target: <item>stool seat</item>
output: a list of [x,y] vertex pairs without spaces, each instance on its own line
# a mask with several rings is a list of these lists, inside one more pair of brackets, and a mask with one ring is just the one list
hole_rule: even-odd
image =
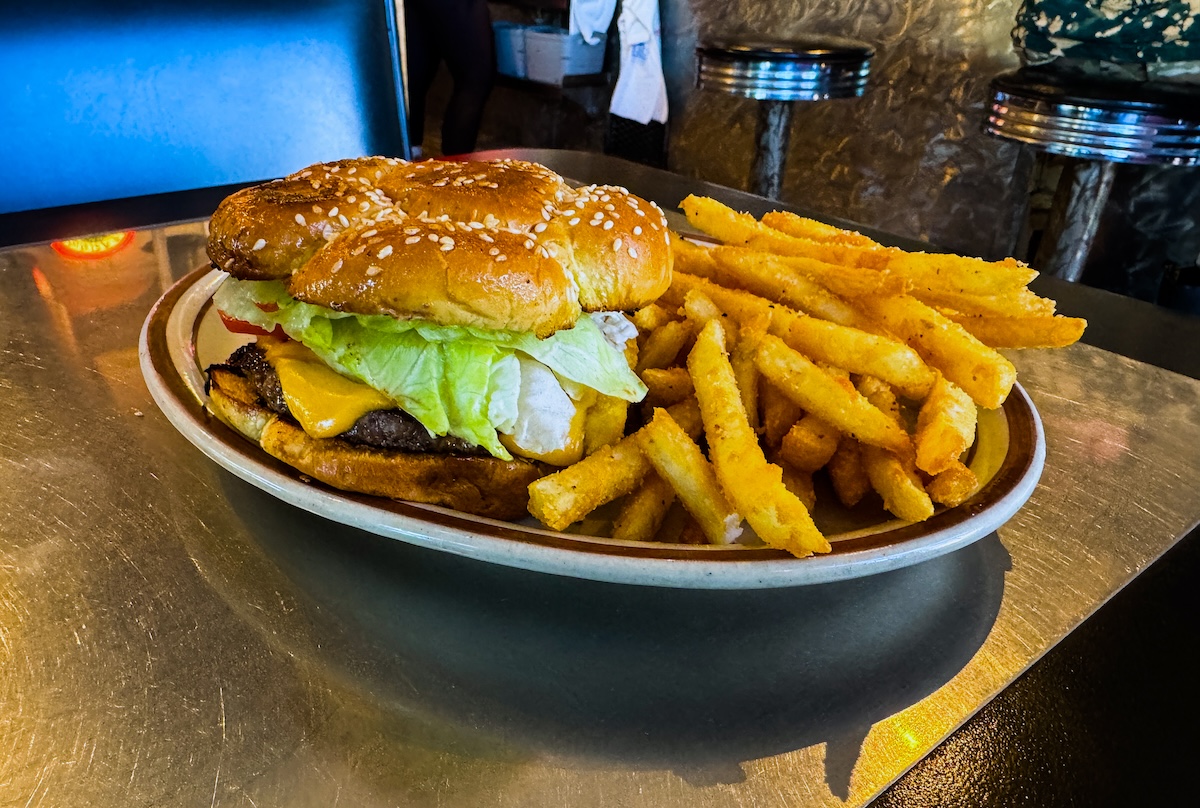
[[1027,144],[1051,153],[1092,160],[1135,164],[1200,165],[1200,87],[1159,82],[1109,81],[1034,68],[1025,68],[993,78],[991,106],[984,127],[986,133]]
[[803,37],[785,40],[716,40],[698,46],[698,86],[758,100],[810,101],[861,96],[865,90],[873,48],[861,42],[833,37]]

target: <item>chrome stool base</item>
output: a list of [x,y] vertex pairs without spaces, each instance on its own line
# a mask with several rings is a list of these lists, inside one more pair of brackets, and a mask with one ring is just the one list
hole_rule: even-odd
[[698,46],[697,87],[759,100],[756,137],[756,151],[751,172],[751,190],[758,195],[776,199],[780,197],[789,144],[794,102],[859,97],[865,91],[873,49],[861,42],[825,37],[779,41],[745,40],[716,41]]

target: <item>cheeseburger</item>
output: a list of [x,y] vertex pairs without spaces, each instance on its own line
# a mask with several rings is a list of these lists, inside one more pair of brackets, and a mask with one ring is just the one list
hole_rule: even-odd
[[593,407],[641,400],[646,389],[630,368],[636,329],[622,313],[653,302],[670,284],[672,257],[666,221],[660,208],[614,186],[573,187],[544,166],[517,161],[412,163],[388,158],[367,158],[316,165],[274,182],[242,190],[223,201],[211,220],[208,255],[228,276],[212,300],[227,328],[259,336],[207,371],[210,411],[270,454],[313,478],[344,490],[434,504],[497,518],[512,518],[526,513],[529,482],[582,456],[586,417]]

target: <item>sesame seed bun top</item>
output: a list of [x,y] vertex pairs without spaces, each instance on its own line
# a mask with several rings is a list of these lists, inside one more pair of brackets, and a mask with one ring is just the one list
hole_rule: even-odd
[[341,311],[426,319],[445,324],[549,333],[573,325],[583,311],[632,310],[653,301],[669,286],[672,256],[665,216],[657,206],[614,186],[590,186],[576,190],[545,166],[517,161],[411,163],[387,158],[372,157],[313,166],[283,179],[239,191],[221,203],[210,224],[209,255],[215,265],[244,280],[281,279],[296,299]]

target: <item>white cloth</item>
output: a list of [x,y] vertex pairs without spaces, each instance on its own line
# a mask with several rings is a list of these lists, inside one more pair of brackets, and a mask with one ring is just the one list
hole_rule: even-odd
[[597,44],[610,26],[616,8],[617,0],[570,0],[569,21],[569,34],[581,34],[587,44],[592,45]]
[[665,82],[662,70],[660,18],[658,0],[623,0],[618,22],[621,47],[619,74],[610,104],[612,114],[644,124],[654,121],[665,123],[668,117],[668,105]]

